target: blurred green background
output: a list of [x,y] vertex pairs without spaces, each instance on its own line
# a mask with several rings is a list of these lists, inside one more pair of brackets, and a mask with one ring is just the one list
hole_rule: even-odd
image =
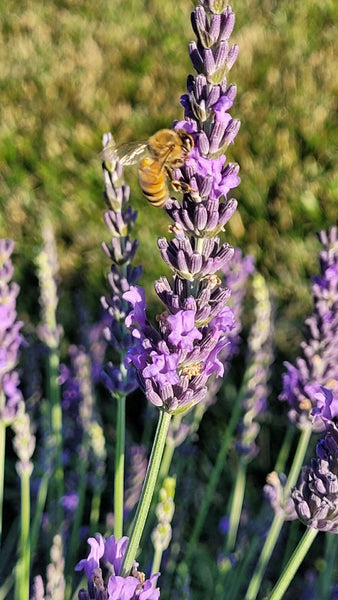
[[[3,0],[0,9],[1,30],[0,175],[0,236],[15,239],[16,279],[22,288],[19,305],[22,318],[38,318],[37,287],[33,261],[41,238],[40,225],[44,214],[52,220],[56,234],[62,283],[60,317],[70,338],[74,333],[74,290],[95,319],[99,311],[99,298],[109,290],[105,278],[110,266],[101,248],[101,242],[110,240],[101,216],[105,210],[100,158],[102,133],[111,130],[118,144],[146,138],[160,127],[170,127],[173,120],[184,116],[178,99],[185,90],[187,74],[193,72],[186,47],[193,36],[189,16],[194,4],[188,0],[18,0]],[[226,158],[240,163],[242,183],[234,195],[239,199],[239,210],[227,226],[226,240],[255,256],[259,270],[267,277],[275,298],[277,321],[277,345],[282,354],[296,353],[302,334],[301,321],[312,310],[308,276],[317,271],[317,245],[315,231],[337,223],[337,171],[335,167],[337,144],[337,105],[338,5],[333,1],[246,0],[232,5],[237,18],[232,40],[240,45],[239,59],[230,73],[229,82],[238,85],[238,94],[231,115],[242,120],[242,128]],[[131,186],[131,203],[141,211],[134,233],[141,240],[136,262],[144,265],[143,283],[147,288],[151,308],[158,311],[158,303],[152,291],[153,281],[165,271],[157,250],[156,235],[167,235],[168,219],[164,211],[151,208],[144,200],[137,183],[135,169],[129,168],[124,175]]]

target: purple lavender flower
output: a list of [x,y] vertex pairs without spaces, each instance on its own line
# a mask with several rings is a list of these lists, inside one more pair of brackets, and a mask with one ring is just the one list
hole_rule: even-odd
[[226,163],[224,151],[234,139],[239,129],[239,122],[232,119],[227,110],[231,107],[236,94],[236,86],[228,85],[226,77],[237,56],[237,45],[229,48],[228,41],[235,20],[231,8],[222,5],[218,15],[215,3],[201,1],[192,14],[192,24],[198,40],[190,44],[190,56],[197,75],[188,77],[187,92],[181,99],[184,110],[184,120],[176,123],[174,127],[185,129],[194,138],[194,147],[181,169],[174,169],[174,179],[188,185],[181,204],[175,199],[168,199],[165,209],[173,222],[171,229],[174,239],[159,238],[158,245],[163,259],[174,272],[172,286],[164,276],[155,283],[155,290],[167,308],[158,318],[157,329],[148,323],[145,314],[145,300],[140,288],[133,287],[123,296],[130,301],[133,307],[126,322],[130,327],[136,343],[128,353],[126,366],[135,365],[139,383],[151,403],[171,413],[184,412],[205,399],[210,376],[224,376],[224,366],[219,356],[230,341],[230,336],[235,327],[233,311],[225,306],[231,294],[217,275],[233,257],[234,249],[218,237],[237,207],[236,200],[227,198],[228,191],[239,184],[238,164]]
[[129,187],[124,183],[122,164],[116,160],[115,154],[108,156],[113,143],[112,134],[104,134],[103,139],[103,146],[105,158],[103,169],[105,185],[105,199],[109,209],[104,216],[105,222],[112,236],[110,248],[105,242],[102,247],[112,262],[108,278],[111,289],[111,296],[107,299],[103,297],[102,302],[103,307],[109,316],[110,321],[104,332],[107,341],[119,355],[120,361],[117,365],[115,360],[108,363],[102,376],[104,382],[110,391],[114,392],[127,393],[133,390],[137,386],[134,371],[130,369],[124,370],[123,359],[125,353],[132,343],[132,339],[124,323],[130,309],[128,302],[123,299],[123,294],[129,290],[130,286],[136,283],[141,274],[141,267],[132,268],[131,263],[137,250],[138,242],[130,240],[129,233],[135,222],[137,214],[128,204],[129,198]]
[[[337,418],[333,417],[332,421],[326,418],[323,420],[326,431],[325,438],[318,442],[316,450],[317,458],[311,460],[311,466],[303,467],[300,486],[292,491],[291,495],[294,502],[296,511],[300,520],[308,526],[323,531],[328,531],[332,533],[338,533],[338,433]],[[332,398],[327,397],[328,404],[332,403]]]
[[[150,579],[146,580],[144,574],[137,570],[138,564],[134,563],[131,576],[124,578],[118,575],[128,543],[128,538],[124,536],[116,542],[114,534],[105,540],[100,534],[96,534],[96,538],[89,538],[88,542],[91,547],[90,553],[87,558],[80,561],[75,568],[76,571],[84,570],[88,579],[88,592],[82,589],[79,593],[79,600],[88,600],[92,598],[100,598],[103,600],[158,600],[160,593],[158,589],[154,589],[159,573],[152,575]],[[110,574],[107,585],[105,586],[100,565],[100,561],[106,568]],[[97,595],[99,591],[101,595]]]
[[19,288],[17,284],[11,281],[14,272],[11,257],[14,247],[13,241],[4,239],[0,239],[0,418],[7,426],[11,423],[15,416],[22,398],[21,392],[18,388],[19,384],[19,378],[15,369],[18,361],[20,345],[23,343],[23,337],[20,332],[23,323],[17,320],[16,305],[16,299],[19,292]]
[[[313,421],[311,415],[313,408],[317,407],[321,386],[331,390],[336,402],[338,401],[338,227],[333,227],[327,232],[321,231],[318,236],[323,248],[319,255],[320,275],[313,278],[312,290],[314,301],[314,314],[305,321],[307,328],[306,341],[302,342],[303,357],[296,358],[296,364],[284,363],[287,370],[283,377],[283,390],[279,398],[288,402],[290,407],[289,418],[300,427]],[[323,431],[324,426],[322,421],[318,419],[313,422],[312,426],[315,431]]]

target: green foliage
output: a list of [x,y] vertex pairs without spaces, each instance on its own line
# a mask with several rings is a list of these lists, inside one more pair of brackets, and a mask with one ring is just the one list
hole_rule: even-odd
[[[93,313],[98,310],[100,296],[108,289],[105,278],[109,265],[100,248],[101,241],[109,236],[103,224],[102,181],[99,156],[101,135],[110,129],[118,143],[146,138],[160,127],[168,127],[184,113],[178,102],[185,89],[186,77],[191,70],[186,44],[193,38],[189,18],[191,3],[186,0],[97,0],[71,0],[27,3],[8,0],[0,7],[1,39],[0,197],[1,201],[0,236],[14,238],[20,271],[17,277],[28,303],[33,280],[26,275],[40,240],[40,223],[42,215],[47,212],[53,220],[56,231],[66,313],[72,291],[79,288]],[[238,191],[239,211],[232,219],[226,231],[228,241],[255,255],[258,266],[274,290],[280,315],[277,331],[278,344],[281,351],[297,349],[300,337],[299,322],[311,310],[307,276],[315,270],[314,232],[337,221],[337,173],[334,168],[334,152],[337,145],[335,109],[337,38],[337,5],[330,0],[306,0],[299,3],[251,0],[234,7],[237,13],[234,40],[240,47],[240,56],[228,79],[238,84],[238,95],[231,115],[242,120],[242,128],[227,156],[241,165],[242,182]],[[151,291],[153,280],[164,272],[156,245],[156,235],[167,235],[167,221],[164,211],[153,209],[145,203],[137,183],[135,169],[126,172],[132,188],[131,201],[140,211],[136,233],[140,241],[138,261],[144,265],[143,284]],[[159,310],[154,294],[149,297],[152,308]]]

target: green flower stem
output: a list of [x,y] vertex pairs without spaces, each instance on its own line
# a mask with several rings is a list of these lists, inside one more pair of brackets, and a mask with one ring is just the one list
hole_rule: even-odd
[[[255,600],[257,596],[266,568],[279,536],[279,534],[284,523],[284,516],[276,514],[273,521],[264,545],[262,549],[260,557],[246,593],[245,600]],[[312,432],[311,425],[302,430],[299,440],[293,463],[285,486],[284,497],[287,498],[296,482],[303,462]]]
[[64,492],[64,481],[62,455],[62,414],[60,388],[58,383],[59,371],[59,354],[57,348],[50,348],[49,359],[48,358],[49,384],[50,416],[51,430],[54,446],[54,454],[55,466],[53,486],[54,500],[57,501],[56,517],[57,531],[61,527],[63,518],[63,510],[60,500]]
[[11,575],[9,575],[0,588],[0,600],[4,600],[9,597],[8,595],[14,583],[14,577],[12,573]]
[[291,447],[292,442],[295,434],[296,429],[294,425],[289,424],[284,437],[283,442],[281,447],[275,464],[274,471],[278,473],[285,471],[285,466],[287,462],[290,453]]
[[[3,504],[4,482],[5,458],[5,448],[6,430],[6,426],[3,421],[0,420],[0,549],[1,547],[2,534],[3,512]],[[0,392],[0,396],[4,396],[2,392]]]
[[193,531],[188,544],[185,560],[188,564],[192,557],[196,548],[199,537],[209,510],[209,508],[216,491],[218,483],[220,479],[232,438],[233,432],[239,418],[241,406],[242,396],[240,392],[236,397],[230,420],[224,434],[221,447],[218,454],[215,465],[208,483],[194,526]]
[[290,494],[292,489],[295,485],[299,476],[300,471],[304,461],[305,456],[309,443],[312,432],[312,428],[310,424],[302,430],[299,440],[295,456],[288,477],[284,490],[284,498],[287,498]]
[[241,459],[238,466],[236,480],[231,505],[229,525],[229,530],[226,545],[226,552],[232,552],[235,547],[237,535],[242,508],[245,490],[246,478],[246,470],[247,464],[245,460]]
[[284,522],[284,517],[281,515],[275,515],[274,519],[271,526],[260,556],[258,563],[248,588],[245,598],[245,600],[255,600],[257,596],[265,570],[269,560],[279,536],[279,534]]
[[29,584],[30,562],[30,471],[26,469],[20,473],[21,493],[20,538],[19,555],[16,572],[15,593],[15,600],[27,600],[29,597]]
[[142,534],[146,520],[153,495],[157,478],[159,471],[168,430],[171,418],[171,414],[161,410],[160,414],[152,450],[148,467],[139,502],[133,524],[132,531],[129,542],[120,571],[120,575],[124,577],[128,576],[130,572],[138,550]]
[[160,570],[161,563],[162,559],[163,551],[162,547],[155,547],[154,555],[152,564],[151,573],[151,574],[158,573]]
[[230,577],[229,586],[231,587],[226,586],[226,592],[224,589],[225,586],[223,586],[223,592],[222,599],[231,598],[231,600],[237,600],[240,590],[244,583],[247,579],[247,575],[248,569],[255,554],[257,550],[259,543],[259,537],[255,536],[247,549],[243,552],[242,559],[239,563],[239,568],[229,572]]
[[38,492],[36,503],[34,518],[32,523],[30,540],[31,538],[31,556],[33,560],[35,552],[42,519],[42,515],[45,508],[47,495],[48,491],[48,486],[50,479],[50,472],[49,470],[44,473],[41,479],[41,481]]
[[304,559],[318,533],[318,530],[313,528],[308,528],[303,536],[280,577],[269,598],[269,600],[281,600],[283,597],[299,567]]
[[125,453],[125,422],[126,400],[126,396],[121,394],[116,394],[115,397],[117,401],[117,433],[116,446],[115,467],[114,490],[114,533],[116,539],[120,539],[123,534],[123,520],[124,498],[124,475]]
[[[160,486],[167,475],[168,476],[173,456],[176,446],[174,440],[169,436],[166,441],[165,447],[162,460],[158,480]],[[172,427],[174,431],[178,430],[182,419],[182,415],[178,414],[179,415],[174,415],[173,420]]]

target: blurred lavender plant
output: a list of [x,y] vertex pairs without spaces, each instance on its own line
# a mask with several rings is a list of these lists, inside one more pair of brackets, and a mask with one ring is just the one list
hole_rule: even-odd
[[59,375],[59,346],[63,328],[57,322],[56,314],[58,303],[58,288],[59,278],[58,271],[59,267],[58,262],[56,244],[53,230],[50,222],[45,218],[42,229],[43,246],[36,259],[40,289],[41,323],[37,329],[39,337],[48,349],[47,362],[47,403],[49,415],[48,432],[45,436],[46,442],[49,446],[51,453],[51,469],[50,502],[54,505],[51,515],[55,532],[60,530],[63,517],[62,505],[59,501],[64,491],[64,481],[62,447],[62,414],[60,390],[58,379]]
[[19,380],[16,368],[18,360],[20,347],[23,341],[23,337],[20,332],[23,323],[17,320],[16,305],[16,299],[19,292],[19,287],[15,282],[11,282],[14,270],[12,265],[11,256],[14,249],[14,241],[1,239],[0,242],[0,347],[1,351],[0,356],[0,414],[1,422],[6,425],[10,424],[15,416],[19,401],[22,400],[22,394],[18,388]]
[[105,192],[104,197],[109,209],[104,216],[105,222],[112,236],[110,248],[106,243],[102,244],[104,251],[112,262],[111,269],[108,279],[111,289],[111,294],[109,298],[102,298],[102,304],[110,319],[110,324],[105,328],[104,332],[107,342],[114,348],[116,362],[109,362],[102,375],[105,383],[110,391],[124,394],[128,393],[137,387],[133,370],[129,368],[125,369],[124,360],[125,354],[132,343],[132,338],[125,326],[124,321],[130,311],[130,307],[127,301],[123,299],[123,294],[129,290],[130,286],[134,285],[141,275],[142,267],[132,267],[131,263],[135,255],[138,244],[137,240],[132,241],[129,236],[131,230],[135,223],[137,214],[128,203],[130,191],[123,178],[123,167],[113,151],[114,141],[110,133],[103,135],[103,171],[105,186]]
[[16,370],[20,347],[24,338],[20,332],[23,323],[17,320],[16,305],[16,299],[19,292],[19,286],[11,281],[14,270],[11,258],[14,247],[14,242],[8,239],[0,239],[0,246],[0,543],[2,534],[3,505],[5,450],[6,429],[13,421],[23,399],[19,387],[19,377]]
[[[290,583],[309,550],[319,531],[338,533],[338,430],[337,426],[338,418],[338,403],[337,396],[330,390],[321,387],[317,395],[321,395],[319,406],[313,410],[315,424],[320,419],[326,431],[325,438],[320,440],[317,445],[317,458],[312,460],[310,466],[302,468],[301,481],[298,487],[293,489],[291,496],[299,519],[307,525],[307,529],[284,569],[270,596],[270,600],[280,600],[284,595]],[[329,564],[326,565],[325,588],[321,590],[320,598],[328,598],[330,577],[334,568],[334,552],[331,552],[331,557],[326,557]]]
[[112,346],[115,354],[114,361],[108,362],[102,375],[103,381],[117,402],[115,471],[114,490],[114,531],[117,539],[121,538],[123,531],[124,493],[125,421],[125,412],[126,394],[137,387],[135,373],[124,361],[125,355],[132,342],[132,338],[125,325],[125,319],[128,315],[130,308],[123,296],[138,279],[143,271],[141,267],[132,267],[131,263],[134,257],[138,244],[137,240],[131,241],[129,234],[138,214],[128,205],[130,188],[124,183],[122,163],[116,157],[114,141],[111,134],[104,134],[103,139],[103,152],[104,160],[102,165],[105,185],[105,200],[109,208],[104,217],[105,222],[112,236],[110,247],[103,242],[103,249],[112,262],[111,270],[108,278],[112,293],[108,299],[102,297],[102,304],[110,319],[110,324],[104,331],[107,342]]
[[260,427],[256,420],[263,415],[267,407],[267,398],[269,393],[268,384],[272,363],[274,359],[273,344],[274,335],[273,312],[268,290],[264,277],[257,273],[253,279],[253,290],[256,303],[254,324],[248,339],[248,354],[247,361],[249,366],[246,375],[247,380],[245,397],[242,402],[242,407],[244,414],[238,426],[236,448],[239,454],[249,460],[256,456],[259,450],[255,442]]
[[326,431],[325,438],[320,440],[317,445],[317,458],[311,461],[311,466],[303,468],[300,485],[291,492],[298,518],[308,526],[320,531],[327,531],[333,533],[338,533],[338,415],[338,397],[333,395],[332,391],[322,388],[321,408],[315,414],[316,422],[320,416]]
[[295,366],[288,362],[284,363],[287,370],[283,377],[283,390],[279,397],[289,404],[289,417],[291,422],[296,424],[300,427],[311,425],[314,431],[323,431],[323,423],[319,420],[312,423],[311,411],[317,406],[317,396],[321,386],[332,390],[333,396],[338,397],[338,227],[333,227],[326,232],[322,231],[317,235],[323,248],[319,254],[320,274],[313,278],[312,289],[314,304],[314,314],[306,320],[306,339],[301,345],[303,356],[296,359]]

